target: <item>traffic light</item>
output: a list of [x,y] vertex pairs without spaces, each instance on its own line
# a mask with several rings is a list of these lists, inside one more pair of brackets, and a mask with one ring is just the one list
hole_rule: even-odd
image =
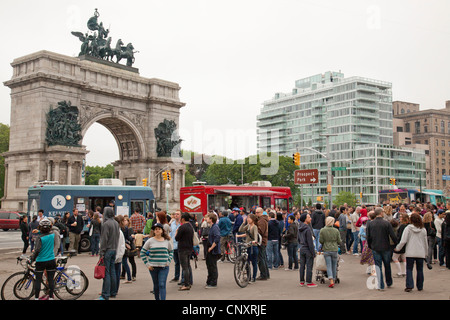
[[171,172],[172,171],[166,171],[167,173],[167,179],[170,181],[172,179]]
[[296,166],[300,166],[300,159],[301,157],[299,152],[297,152],[293,154],[293,162]]
[[148,186],[148,179],[146,178],[141,180],[143,181],[142,182],[143,186]]
[[396,179],[394,178],[390,178],[390,185],[396,185]]
[[166,181],[168,180],[167,171],[163,171],[165,172],[162,172],[163,180]]
[[361,191],[360,193],[360,197],[362,200],[363,196],[363,193]]

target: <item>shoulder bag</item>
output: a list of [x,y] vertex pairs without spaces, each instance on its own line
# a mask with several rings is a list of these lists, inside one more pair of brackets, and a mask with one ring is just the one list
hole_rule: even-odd
[[105,276],[106,268],[104,263],[104,259],[105,258],[101,257],[95,267],[94,272],[94,278],[97,279],[103,279]]

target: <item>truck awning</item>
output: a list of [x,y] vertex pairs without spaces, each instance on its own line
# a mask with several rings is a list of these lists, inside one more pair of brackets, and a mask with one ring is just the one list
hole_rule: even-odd
[[433,192],[425,191],[423,192],[419,192],[419,193],[427,195],[441,196],[445,196],[442,194],[437,193]]
[[239,196],[250,195],[248,196],[255,195],[259,196],[266,195],[284,195],[284,193],[275,191],[265,190],[261,190],[241,189],[232,189],[234,190],[226,189],[216,189],[215,192],[217,194],[228,194],[232,196]]

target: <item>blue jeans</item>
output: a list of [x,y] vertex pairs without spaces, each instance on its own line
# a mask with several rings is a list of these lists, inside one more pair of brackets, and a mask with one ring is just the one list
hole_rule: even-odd
[[116,296],[119,290],[120,285],[121,269],[122,264],[120,261],[119,263],[115,263],[116,282],[115,291],[111,290],[111,297],[112,297]]
[[153,289],[156,301],[157,300],[166,300],[166,287],[167,279],[169,272],[169,266],[165,266],[167,267],[153,267],[153,271],[152,269],[150,272],[153,282]]
[[278,242],[278,247],[277,251],[278,257],[279,265],[284,265],[284,260],[283,256],[281,252],[281,238]]
[[353,243],[354,240],[352,231],[350,230],[352,229],[347,229],[346,234],[346,250],[349,252]]
[[278,244],[278,240],[269,240],[267,246],[267,252],[268,264],[268,268],[272,269],[272,267],[274,268],[278,268],[279,264]]
[[187,287],[192,285],[193,283],[193,276],[192,269],[190,263],[190,257],[192,252],[190,251],[183,250],[178,252],[180,264],[182,269],[182,280],[181,282]]
[[124,270],[125,271],[127,278],[128,281],[131,281],[131,273],[130,268],[128,264],[128,257],[124,255],[122,259],[122,274],[124,274]]
[[259,249],[257,246],[252,246],[247,249],[248,255],[248,260],[251,262],[252,266],[253,273],[252,274],[252,279],[255,280],[257,275],[258,267],[257,261],[258,257],[258,253]]
[[178,281],[180,278],[180,271],[181,267],[180,266],[180,262],[178,253],[178,249],[175,249],[173,254],[174,268],[175,271],[173,280],[174,279]]
[[305,270],[306,272],[306,282],[308,283],[312,283],[312,276],[313,270],[314,258],[310,251],[303,250],[300,250],[300,271],[299,269],[300,277],[300,282],[304,282],[305,280]]
[[437,237],[436,238],[436,243],[438,247],[438,251],[439,265],[441,266],[445,265],[445,263],[444,259],[445,255],[444,251],[443,242],[441,238]]
[[328,252],[323,252],[327,267],[327,273],[328,279],[336,279],[337,277],[337,266],[338,256],[338,252],[334,251],[326,251]]
[[389,251],[378,251],[372,250],[374,261],[375,262],[377,279],[378,279],[379,289],[384,289],[385,286],[383,277],[382,266],[384,263],[385,272],[386,284],[389,288],[391,286],[393,282],[392,278],[391,269],[391,252]]
[[298,244],[296,243],[289,243],[287,244],[288,258],[288,268],[291,269],[292,269],[292,265],[294,264],[294,269],[298,269],[299,268],[298,261],[298,253],[297,255],[298,248]]
[[96,233],[98,234],[92,234],[91,238],[90,236],[91,244],[91,253],[92,255],[97,254],[99,254],[99,248],[100,238],[100,234]]
[[352,232],[353,238],[353,254],[359,253],[358,252],[358,244],[360,244],[361,250],[362,252],[362,243],[359,237],[359,231],[355,231],[357,232]]
[[116,250],[107,250],[104,255],[105,271],[105,277],[103,280],[102,291],[102,295],[105,300],[109,300],[112,292],[117,292],[116,285],[115,258],[116,260]]
[[416,264],[416,273],[417,271],[416,280],[416,285],[418,290],[422,290],[423,288],[424,278],[423,269],[424,259],[422,258],[411,258],[407,257],[406,260],[406,288],[414,289],[413,271],[414,263]]
[[316,251],[319,251],[321,247],[321,245],[319,241],[319,239],[320,229],[313,229],[314,239],[314,246]]

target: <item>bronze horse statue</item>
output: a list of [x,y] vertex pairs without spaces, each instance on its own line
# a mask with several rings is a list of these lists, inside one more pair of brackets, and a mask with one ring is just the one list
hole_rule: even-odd
[[123,42],[120,38],[117,42],[115,49],[111,50],[113,51],[113,56],[117,57],[116,58],[116,63],[118,63],[123,59],[127,59],[127,66],[131,67],[135,61],[134,54],[135,53],[139,51],[134,51],[134,48],[131,42],[127,46],[123,46]]

